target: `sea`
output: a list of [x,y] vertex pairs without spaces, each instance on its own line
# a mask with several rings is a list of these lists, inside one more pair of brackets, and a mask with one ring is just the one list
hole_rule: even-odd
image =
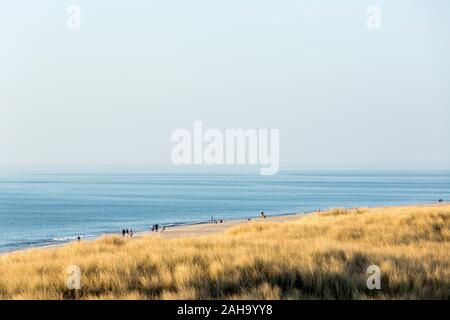
[[169,227],[186,224],[207,223],[212,219],[244,219],[258,217],[261,211],[268,215],[304,213],[338,207],[345,208],[431,203],[437,203],[438,199],[450,201],[450,171],[320,171],[284,170],[273,176],[263,176],[252,173],[133,172],[97,173],[32,172],[0,174],[0,252],[4,252],[73,241],[79,236],[83,239],[95,238],[107,234],[118,234],[125,228],[138,232],[149,230],[154,223]]

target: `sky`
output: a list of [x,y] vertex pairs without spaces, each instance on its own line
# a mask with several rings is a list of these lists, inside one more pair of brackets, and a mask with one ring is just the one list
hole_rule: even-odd
[[[0,16],[0,170],[77,169],[171,169],[171,133],[178,128],[192,129],[194,121],[202,121],[206,128],[259,128],[280,130],[280,169],[450,169],[450,2],[446,0],[333,1],[267,0],[232,0],[222,1],[196,0],[132,1],[3,1]],[[70,4],[80,7],[81,30],[67,29],[67,8]],[[371,31],[367,26],[367,9],[371,4],[380,7],[381,29]]]

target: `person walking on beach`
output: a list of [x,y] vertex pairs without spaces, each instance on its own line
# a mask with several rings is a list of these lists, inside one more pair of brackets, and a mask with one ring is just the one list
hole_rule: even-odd
[[77,238],[78,242],[82,241],[81,240],[81,237],[79,235]]
[[124,228],[122,231],[122,236],[125,237],[125,234],[126,232]]
[[163,225],[161,231],[161,233],[165,231],[166,228],[165,225]]
[[155,231],[158,232],[158,226],[159,228],[158,224],[155,224]]
[[133,230],[131,228],[130,232],[130,236],[132,239],[133,235]]
[[266,218],[266,216],[264,212],[261,212],[261,216],[262,218]]

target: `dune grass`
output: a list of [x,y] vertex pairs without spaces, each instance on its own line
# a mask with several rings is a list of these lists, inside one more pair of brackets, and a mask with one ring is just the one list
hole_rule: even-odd
[[[108,237],[97,241],[74,243],[57,248],[35,249],[0,256],[0,299],[371,299],[450,299],[450,205],[343,210],[337,209],[287,222],[254,221],[234,227],[223,233],[204,237],[165,239],[154,236],[146,236],[135,239],[123,239],[119,237]],[[366,268],[375,264],[381,268],[381,290],[368,290]],[[67,290],[67,267],[75,264],[81,269],[81,290]]]

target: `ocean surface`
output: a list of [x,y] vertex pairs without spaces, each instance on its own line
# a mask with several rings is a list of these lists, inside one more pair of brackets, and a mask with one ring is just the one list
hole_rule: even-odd
[[154,224],[175,225],[208,222],[212,216],[218,219],[230,219],[256,217],[262,211],[269,215],[304,212],[335,207],[355,207],[437,202],[438,199],[450,200],[450,172],[434,171],[389,172],[371,171],[283,171],[274,176],[262,176],[255,174],[138,173],[80,174],[47,173],[43,174],[0,174],[0,252],[72,241],[77,237],[91,238],[110,233],[118,233],[124,228],[140,231],[148,230]]

